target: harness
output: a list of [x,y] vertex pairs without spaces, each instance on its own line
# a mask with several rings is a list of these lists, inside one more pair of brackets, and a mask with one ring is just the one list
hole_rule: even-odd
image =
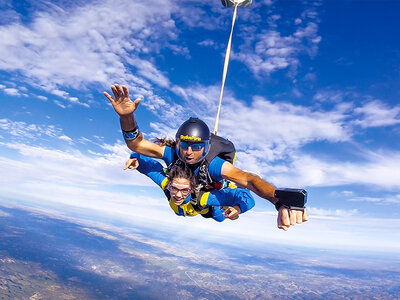
[[[190,167],[194,172],[198,167],[198,171],[196,175],[196,186],[191,195],[191,203],[194,209],[198,212],[203,212],[202,216],[208,218],[212,217],[212,211],[210,208],[206,214],[204,214],[204,210],[208,207],[203,203],[206,203],[206,198],[201,201],[203,197],[209,196],[204,194],[214,189],[220,189],[224,187],[224,182],[221,182],[213,180],[209,172],[209,165],[216,156],[233,164],[236,154],[235,148],[232,142],[217,135],[211,134],[210,141],[210,149],[205,158],[199,163]],[[166,171],[168,173],[171,168],[176,165],[181,166],[185,164],[175,153],[174,161],[169,165]]]

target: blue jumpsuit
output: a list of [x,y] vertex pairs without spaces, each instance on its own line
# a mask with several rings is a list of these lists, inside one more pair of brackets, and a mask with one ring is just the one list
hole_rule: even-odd
[[[253,207],[254,207],[255,202],[249,190],[241,188],[225,188],[220,190],[212,190],[203,194],[200,200],[200,205],[208,207],[203,210],[204,211],[199,212],[195,210],[190,201],[192,197],[189,195],[182,205],[177,206],[169,196],[168,198],[169,193],[166,193],[171,209],[173,209],[176,214],[182,216],[194,216],[198,214],[207,214],[209,205],[213,207],[212,215],[213,219],[219,222],[225,220],[225,216],[223,215],[224,207],[232,207],[239,204],[242,214]],[[160,163],[153,159],[133,152],[130,158],[136,158],[139,163],[138,171],[152,179],[152,180],[164,190],[166,189],[168,183],[168,179],[165,174],[163,167]]]

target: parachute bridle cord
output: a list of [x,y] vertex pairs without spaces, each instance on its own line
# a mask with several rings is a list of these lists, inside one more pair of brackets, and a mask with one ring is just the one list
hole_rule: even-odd
[[231,48],[231,44],[233,31],[237,13],[238,3],[235,3],[234,8],[234,12],[232,22],[231,30],[229,39],[225,55],[225,58],[223,72],[221,89],[220,93],[219,102],[216,119],[214,129],[214,134],[217,135],[219,119],[220,111],[221,107],[224,88],[227,73]]

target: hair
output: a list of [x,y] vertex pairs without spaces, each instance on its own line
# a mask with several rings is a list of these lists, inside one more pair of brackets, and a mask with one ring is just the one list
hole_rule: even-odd
[[168,172],[169,183],[171,184],[174,179],[177,178],[184,178],[189,180],[191,189],[193,191],[196,185],[196,178],[192,170],[185,164],[175,164]]
[[167,146],[172,148],[176,148],[176,141],[172,139],[169,139],[165,137],[161,138],[155,138],[154,141],[157,144],[161,146]]

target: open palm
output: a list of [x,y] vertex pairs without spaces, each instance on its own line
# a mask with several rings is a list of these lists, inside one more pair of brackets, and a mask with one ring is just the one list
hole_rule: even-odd
[[118,84],[110,86],[113,93],[115,98],[114,98],[106,92],[104,92],[104,94],[111,103],[114,109],[117,113],[118,115],[123,116],[129,115],[133,113],[137,108],[139,104],[140,100],[141,99],[135,99],[137,100],[133,101],[129,98],[129,92],[126,86],[122,86],[122,89]]

